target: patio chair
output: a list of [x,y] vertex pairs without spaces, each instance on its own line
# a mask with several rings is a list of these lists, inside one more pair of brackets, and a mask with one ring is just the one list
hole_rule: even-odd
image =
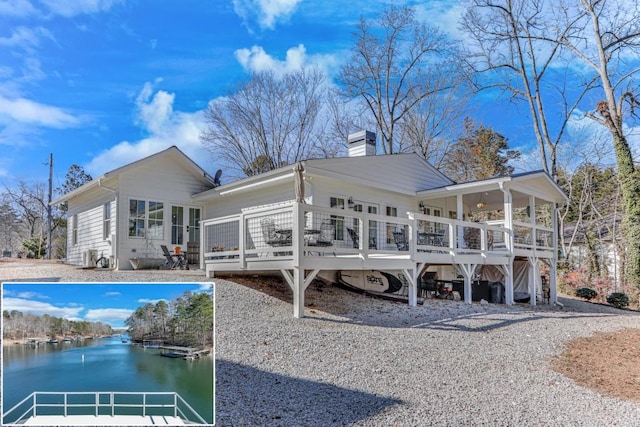
[[320,234],[314,245],[319,246],[326,247],[333,246],[333,240],[335,233],[335,228],[333,224],[332,224],[330,220],[323,220],[320,226]]
[[275,220],[271,217],[264,217],[260,222],[263,236],[266,244],[272,246],[291,246],[291,241],[290,237],[283,236],[276,231]]
[[163,252],[163,254],[166,259],[164,265],[170,269],[170,270],[174,270],[176,267],[180,265],[180,260],[178,256],[171,254],[166,245],[161,245],[161,248]]
[[[309,239],[306,244],[307,246],[320,247],[332,247],[335,234],[335,227],[330,220],[323,220],[320,226],[319,232],[316,239]],[[318,253],[319,256],[324,256],[324,252],[320,251]],[[333,254],[335,257],[335,252]]]
[[346,229],[353,242],[353,248],[359,249],[359,236],[352,228],[346,227]]
[[393,232],[393,234],[394,240],[398,250],[401,251],[408,251],[409,249],[409,245],[404,231],[400,231],[402,232]]

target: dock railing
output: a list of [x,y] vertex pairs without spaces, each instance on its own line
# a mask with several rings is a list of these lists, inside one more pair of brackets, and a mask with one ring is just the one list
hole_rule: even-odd
[[[70,416],[74,415],[115,416],[119,415],[168,416],[178,417],[190,424],[208,424],[177,392],[33,392],[2,415],[2,425],[19,424],[26,419],[40,415]],[[26,408],[19,416],[9,417],[13,413],[18,414]]]

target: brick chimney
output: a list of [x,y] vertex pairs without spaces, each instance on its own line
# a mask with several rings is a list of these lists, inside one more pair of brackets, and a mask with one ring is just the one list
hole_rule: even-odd
[[371,156],[376,155],[376,133],[369,131],[364,130],[348,135],[348,157],[367,156]]

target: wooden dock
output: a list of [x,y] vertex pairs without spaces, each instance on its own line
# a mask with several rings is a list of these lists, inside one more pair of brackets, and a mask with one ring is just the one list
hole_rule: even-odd
[[[190,360],[198,358],[209,353],[211,351],[208,349],[199,349],[191,347],[171,346],[160,345],[156,348],[159,348],[163,351],[168,350],[170,354],[177,354],[186,360]],[[177,357],[175,356],[168,356],[171,357]]]

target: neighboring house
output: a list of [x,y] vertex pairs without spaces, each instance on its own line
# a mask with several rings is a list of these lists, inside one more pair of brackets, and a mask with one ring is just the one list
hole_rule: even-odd
[[[344,158],[313,159],[216,187],[207,176],[174,147],[105,175],[97,180],[126,173],[135,176],[135,191],[130,190],[131,180],[120,186],[110,185],[128,207],[135,200],[163,202],[163,239],[156,238],[149,213],[145,211],[145,224],[138,223],[127,206],[119,210],[118,222],[129,221],[131,225],[116,232],[117,268],[126,268],[126,258],[132,256],[132,249],[142,250],[145,239],[135,234],[152,235],[152,242],[170,243],[170,206],[178,205],[201,209],[200,236],[200,265],[209,276],[219,272],[281,272],[294,293],[294,316],[304,316],[304,290],[315,277],[334,278],[337,272],[377,270],[401,273],[407,279],[403,291],[415,306],[421,276],[427,270],[446,280],[464,278],[464,300],[471,303],[474,279],[500,280],[505,284],[506,303],[513,304],[515,291],[529,292],[532,305],[541,294],[540,263],[549,265],[552,303],[556,301],[555,284],[557,248],[555,213],[557,205],[567,201],[566,196],[550,177],[542,171],[467,183],[456,184],[416,154],[376,155],[375,134],[363,131],[348,137],[349,156]],[[108,194],[95,180],[55,202],[69,201],[70,214],[87,220],[86,228],[69,229],[69,263],[81,264],[82,252],[101,242],[94,237],[82,240],[83,230],[97,227],[99,215],[89,215],[87,210],[98,209]],[[540,213],[540,207],[548,213],[545,224],[541,214],[518,220],[513,214],[518,207]],[[501,216],[491,221],[477,222],[468,220],[479,211],[501,212]],[[151,175],[159,159],[167,163],[162,169],[163,179]],[[165,184],[176,180],[184,184],[168,191]],[[73,238],[87,242],[74,249]],[[153,191],[155,181],[163,197]],[[176,166],[170,167],[175,160],[180,160]]]
[[158,258],[163,256],[159,245],[180,246],[186,250],[188,242],[197,242],[200,234],[199,223],[202,216],[202,205],[193,201],[192,195],[214,187],[214,179],[177,148],[174,146],[161,152],[106,173],[56,200],[52,204],[68,202],[67,262],[74,265],[85,266],[95,265],[96,258],[105,257],[111,267],[119,269],[131,269],[129,258]]
[[586,232],[587,230],[584,224],[570,223],[565,225],[563,230],[564,236],[564,246],[566,249],[566,256],[572,265],[588,268],[588,264],[595,261],[597,264],[597,269],[606,273],[610,280],[615,284],[620,285],[622,261],[613,239],[612,230],[616,230],[616,239],[620,245],[622,214],[617,214],[614,222],[614,214],[608,214],[592,227],[593,236],[591,244],[593,247],[593,253],[590,253]]

